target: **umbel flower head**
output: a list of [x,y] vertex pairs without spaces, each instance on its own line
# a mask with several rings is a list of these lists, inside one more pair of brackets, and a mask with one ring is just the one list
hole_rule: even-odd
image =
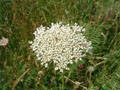
[[33,41],[30,42],[31,46],[30,46],[31,48],[34,52],[36,56],[36,60],[40,60],[40,64],[43,66],[48,67],[48,64],[53,63],[55,67],[54,70],[60,70],[60,72],[63,72],[63,70],[69,70],[69,69],[68,65],[75,63],[73,62],[79,62],[77,61],[82,60],[82,57],[84,57],[88,51],[92,48],[91,46],[91,42],[86,40],[84,35],[83,34],[84,30],[85,32],[85,28],[82,27],[75,23],[74,25],[68,25],[70,24],[65,25],[60,22],[55,24],[52,23],[50,27],[43,27],[42,24],[39,28],[38,27],[34,33],[35,37]]

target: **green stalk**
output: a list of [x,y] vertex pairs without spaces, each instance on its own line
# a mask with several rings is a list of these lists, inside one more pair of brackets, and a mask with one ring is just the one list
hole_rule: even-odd
[[62,72],[62,90],[64,90],[64,74]]

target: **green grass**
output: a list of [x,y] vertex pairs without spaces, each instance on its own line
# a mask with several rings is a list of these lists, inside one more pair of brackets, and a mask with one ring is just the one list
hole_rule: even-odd
[[[83,86],[90,90],[97,90],[98,87],[100,88],[98,90],[120,90],[120,0],[0,0],[0,38],[5,37],[9,39],[8,45],[4,47],[0,47],[0,90],[11,90],[15,88],[15,90],[72,90],[84,90]],[[38,61],[36,63],[33,52],[29,48],[28,42],[34,38],[33,33],[37,27],[41,25],[48,26],[53,22],[58,22],[60,21],[72,24],[76,22],[80,25],[83,25],[87,30],[85,34],[88,40],[92,41],[93,50],[93,54],[88,56],[83,59],[83,62],[78,63],[71,66],[71,70],[68,72],[64,72],[64,76],[65,76],[71,80],[68,80],[62,76],[59,72],[55,73],[52,68],[45,69],[40,66]],[[78,72],[79,64],[83,64],[85,67]],[[80,86],[76,89],[74,88],[76,87],[75,82],[81,82]],[[89,71],[88,69],[91,65],[94,69],[94,71]],[[43,71],[43,75],[38,74],[39,71]]]

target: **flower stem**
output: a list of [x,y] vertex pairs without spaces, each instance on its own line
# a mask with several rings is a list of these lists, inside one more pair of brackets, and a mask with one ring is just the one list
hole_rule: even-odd
[[62,72],[62,90],[64,90],[64,74]]

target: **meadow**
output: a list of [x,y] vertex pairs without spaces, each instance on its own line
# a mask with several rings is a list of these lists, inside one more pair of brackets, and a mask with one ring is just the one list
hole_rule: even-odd
[[[9,40],[8,45],[4,46],[0,46],[0,90],[120,90],[120,0],[0,0],[0,40],[3,36]],[[69,71],[66,71],[61,74],[60,72],[55,72],[52,67],[46,68],[41,67],[40,62],[35,60],[35,56],[30,48],[29,41],[33,40],[34,36],[33,33],[39,25],[49,26],[53,23],[57,22],[62,22],[66,24],[71,24],[78,23],[86,28],[85,37],[92,42],[93,49],[91,55],[88,54],[81,62],[72,65]]]

